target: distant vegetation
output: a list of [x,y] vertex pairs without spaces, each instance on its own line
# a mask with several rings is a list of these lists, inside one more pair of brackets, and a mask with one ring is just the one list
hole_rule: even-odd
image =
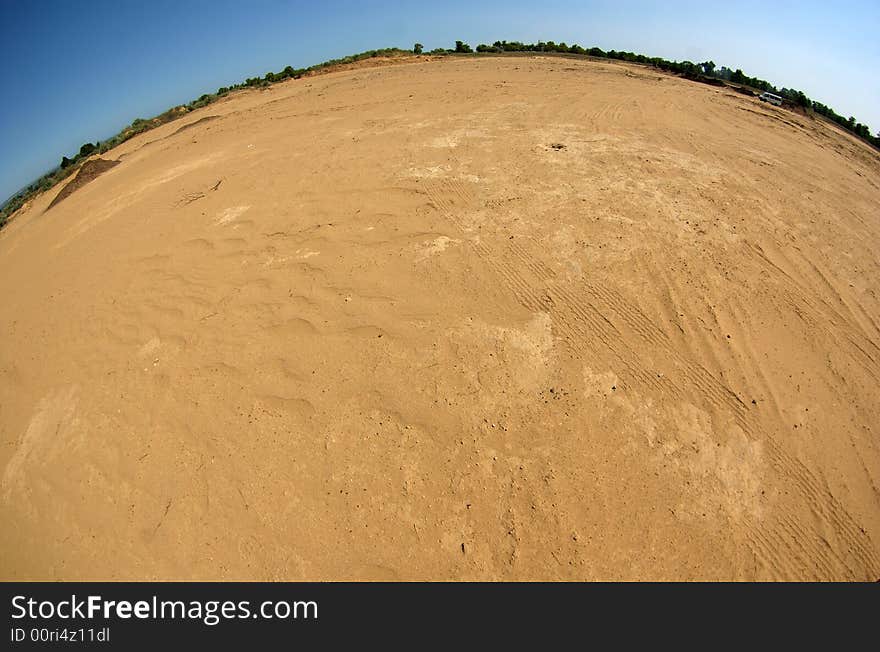
[[[732,70],[724,66],[717,68],[713,61],[698,63],[687,61],[677,62],[630,52],[589,48],[550,41],[527,44],[516,41],[496,41],[492,45],[478,44],[475,51],[465,42],[457,40],[454,49],[433,49],[428,54],[434,55],[476,55],[527,52],[554,53],[612,59],[647,65],[697,81],[721,86],[726,82],[748,88],[776,93],[795,106],[808,113],[813,112],[823,116],[880,149],[880,132],[872,136],[868,127],[852,117],[845,118],[826,105],[812,100],[801,91],[787,88],[778,89],[767,81],[746,75],[741,69]],[[59,166],[41,177],[6,201],[0,209],[0,229],[11,215],[36,195],[51,188],[74,172],[91,155],[104,153],[135,136],[176,119],[193,110],[206,106],[236,90],[252,88],[265,88],[275,83],[316,73],[325,69],[381,56],[419,55],[423,53],[423,44],[415,43],[411,51],[394,48],[371,50],[299,69],[288,66],[279,72],[268,72],[262,77],[249,78],[241,83],[218,89],[216,93],[205,94],[185,105],[178,106],[150,119],[136,119],[118,134],[104,141],[84,144],[73,157],[63,156]]]
[[178,106],[150,119],[137,118],[120,132],[107,140],[84,144],[78,153],[71,157],[63,156],[59,165],[8,199],[0,208],[0,229],[4,226],[12,214],[37,195],[53,187],[75,172],[88,157],[94,154],[101,154],[114,148],[133,137],[174,120],[196,109],[204,107],[236,90],[250,88],[265,88],[274,83],[290,79],[298,79],[305,75],[313,74],[323,69],[381,56],[412,55],[411,51],[394,48],[376,49],[325,62],[298,70],[288,66],[278,73],[269,72],[262,77],[250,78],[241,83],[226,87],[220,87],[216,93],[205,94],[185,105]]
[[[777,88],[767,81],[746,75],[741,69],[732,70],[724,66],[717,68],[713,61],[698,63],[687,61],[677,62],[630,52],[610,50],[606,52],[596,47],[586,49],[578,45],[557,44],[551,41],[526,44],[519,42],[496,41],[491,45],[481,44],[476,47],[476,53],[537,52],[562,53],[620,60],[648,65],[700,81],[707,80],[722,80],[763,91],[768,91],[779,95],[793,104],[806,110],[811,110],[829,119],[875,146],[880,148],[880,132],[872,136],[867,125],[860,123],[853,117],[845,118],[826,105],[812,100],[800,90],[785,88]],[[445,50],[446,53],[472,51],[467,44],[457,41],[455,50]]]

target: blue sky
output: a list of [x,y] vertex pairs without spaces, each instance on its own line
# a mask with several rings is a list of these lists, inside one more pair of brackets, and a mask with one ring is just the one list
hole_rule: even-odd
[[450,47],[457,38],[473,44],[501,39],[528,41],[551,40],[695,61],[710,59],[782,86],[797,87],[812,97],[868,124],[876,134],[880,126],[880,2],[874,0],[846,2],[718,2],[528,1],[375,1],[189,0],[117,1],[0,0],[0,94],[0,201],[57,164],[63,154],[73,155],[82,143],[110,137],[137,117],[149,117],[223,86],[290,65],[300,67],[367,49],[423,43],[427,48]]

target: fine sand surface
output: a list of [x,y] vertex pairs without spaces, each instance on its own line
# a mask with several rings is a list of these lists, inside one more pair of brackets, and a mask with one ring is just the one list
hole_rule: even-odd
[[0,578],[5,579],[548,579],[794,579],[877,580],[880,570],[880,154],[830,126],[735,93],[627,65],[556,58],[454,58],[347,70],[239,94],[127,142],[103,158],[122,161],[47,210],[60,187],[37,199],[0,234]]

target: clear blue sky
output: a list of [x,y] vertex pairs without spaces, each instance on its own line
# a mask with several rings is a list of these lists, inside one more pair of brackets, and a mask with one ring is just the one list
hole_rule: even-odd
[[473,44],[501,39],[526,41],[551,40],[699,62],[708,59],[783,86],[799,88],[812,97],[869,125],[875,134],[880,128],[880,0],[855,0],[846,3],[812,1],[638,2],[569,0],[461,2],[396,1],[168,0],[137,1],[125,0],[0,0],[0,69],[2,76],[0,111],[0,201],[57,164],[63,154],[73,155],[82,143],[110,137],[137,117],[149,117],[223,86],[290,65],[300,67],[363,50],[422,42],[427,48],[450,47],[457,38]]

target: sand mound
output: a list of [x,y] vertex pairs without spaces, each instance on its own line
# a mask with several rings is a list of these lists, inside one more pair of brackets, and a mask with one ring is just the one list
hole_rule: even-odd
[[88,160],[82,165],[77,173],[61,190],[50,203],[48,208],[51,208],[59,203],[83,186],[89,183],[108,170],[117,165],[120,161],[98,158],[94,158]]
[[173,132],[172,136],[194,127],[216,119],[220,116],[210,115],[198,119],[179,128]]
[[615,63],[520,57],[446,60],[333,72],[230,97],[182,134],[170,123],[114,149],[120,167],[78,189],[44,219],[45,196],[0,233],[0,474],[0,577],[40,579],[877,579],[880,575],[880,402],[880,250],[880,161],[874,151],[823,122],[772,107],[732,91]]

